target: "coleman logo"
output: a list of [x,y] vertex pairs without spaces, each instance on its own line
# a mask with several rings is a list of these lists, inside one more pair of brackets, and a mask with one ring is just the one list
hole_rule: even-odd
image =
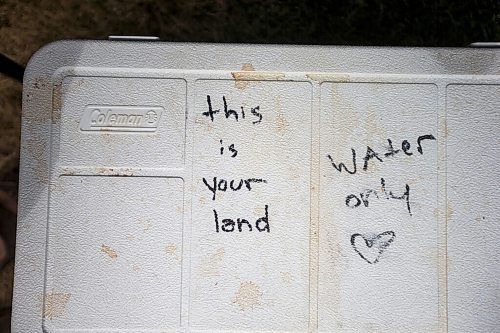
[[125,106],[104,106],[89,105],[85,109],[80,122],[80,129],[83,131],[121,131],[150,132],[156,131],[159,122],[163,111],[162,107]]

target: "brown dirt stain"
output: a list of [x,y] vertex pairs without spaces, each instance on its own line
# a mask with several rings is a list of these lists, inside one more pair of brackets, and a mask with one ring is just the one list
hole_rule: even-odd
[[132,176],[134,175],[133,170],[130,168],[122,168],[118,169],[105,167],[96,167],[95,169],[95,173],[100,174],[115,176],[121,176],[125,177]]
[[110,247],[106,245],[102,244],[101,247],[101,252],[102,252],[108,255],[110,258],[115,259],[116,259],[118,255],[117,252]]
[[242,66],[242,70],[235,72],[230,72],[235,81],[235,87],[238,89],[243,90],[247,88],[251,84],[255,81],[270,80],[281,80],[285,78],[285,74],[277,72],[261,72],[255,71],[254,67],[250,64],[247,63]]
[[[48,130],[45,126],[50,122],[52,108],[41,107],[31,111],[23,113],[25,132],[31,134],[23,141],[21,149],[26,153],[27,164],[32,171],[35,181],[45,184],[48,182],[48,164],[46,151],[47,151],[46,143],[41,140],[36,135],[37,132]],[[44,94],[43,90],[47,88],[52,84],[49,78],[38,77],[25,83],[25,93],[28,100],[31,98],[39,98]]]
[[349,75],[345,74],[322,73],[309,73],[311,74],[306,74],[306,78],[319,83],[328,82],[348,82],[351,80],[350,79]]
[[289,126],[289,122],[286,119],[283,113],[283,111],[281,107],[281,101],[279,97],[279,96],[275,98],[275,108],[277,116],[276,117],[275,121],[277,134],[283,136]]
[[[240,72],[231,72],[232,75],[235,80],[235,87],[238,89],[243,90],[247,88],[247,86],[251,83],[248,81],[243,81],[242,78],[244,74]],[[250,63],[246,63],[242,65],[241,71],[246,72],[251,71],[255,71],[254,67]]]
[[293,275],[289,272],[281,272],[281,277],[284,283],[290,284],[294,279]]
[[[26,86],[26,96],[28,100],[40,97],[43,92],[41,90],[45,89],[52,84],[50,78],[39,77],[30,81]],[[41,124],[45,123],[49,121],[51,117],[51,109],[42,107],[33,112],[28,112],[23,114],[28,124]]]
[[50,82],[48,79],[40,77],[36,78],[35,78],[32,84],[33,89],[39,90],[42,89],[46,88],[50,83]]
[[260,216],[264,215],[265,211],[264,212],[264,207],[258,206],[253,209],[253,213],[258,216]]
[[60,120],[61,116],[62,100],[62,85],[60,84],[56,84],[53,89],[52,106],[53,110],[52,111],[52,122],[53,124],[57,124]]
[[172,243],[168,243],[165,247],[165,254],[166,252],[167,256],[172,257],[176,260],[179,261],[180,259],[178,252],[178,247],[177,245]]
[[257,306],[261,304],[260,300],[261,300],[263,294],[258,285],[250,281],[246,282],[242,282],[232,301],[233,304],[237,305],[240,309],[242,311],[250,310]]
[[64,315],[67,304],[70,300],[71,294],[67,293],[62,293],[53,291],[49,294],[45,295],[44,302],[43,317],[52,320],[53,318],[60,317]]
[[142,219],[142,218],[138,220],[138,224],[140,224],[142,226],[143,232],[150,230],[153,224],[152,224],[151,220],[147,219]]
[[225,255],[225,251],[224,248],[219,248],[214,254],[210,256],[208,260],[204,262],[201,269],[204,276],[219,276],[220,274],[219,270],[222,262]]
[[173,255],[175,254],[177,250],[177,246],[174,244],[167,244],[165,249],[167,254],[169,255]]
[[452,218],[453,214],[453,209],[450,203],[448,203],[446,209],[446,219],[449,220]]
[[276,120],[277,130],[278,133],[282,133],[288,128],[289,124],[288,122],[282,113],[279,113]]
[[70,175],[68,176],[76,175],[77,172],[74,170],[70,168],[63,168],[63,175]]
[[30,137],[25,140],[23,146],[22,144],[22,149],[26,152],[34,177],[39,183],[47,184],[49,176],[48,171],[49,173],[48,167],[49,169],[47,158],[45,153],[46,149],[45,145],[39,140],[34,137]]

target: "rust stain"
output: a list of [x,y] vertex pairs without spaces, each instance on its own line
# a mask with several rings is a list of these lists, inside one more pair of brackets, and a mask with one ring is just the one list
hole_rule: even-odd
[[134,263],[133,265],[132,263],[132,269],[135,273],[136,272],[140,271],[140,266]]
[[129,240],[133,240],[135,238],[134,235],[130,234],[129,234],[125,237]]
[[444,137],[447,138],[449,134],[449,129],[447,123],[447,122],[445,119],[444,126]]
[[258,206],[253,209],[253,213],[258,216],[262,216],[265,212],[263,207],[259,206]]
[[127,168],[121,169],[123,168],[118,169],[106,167],[96,167],[95,170],[96,173],[100,174],[116,176],[122,176],[126,177],[135,175],[134,174],[132,168]]
[[106,254],[111,258],[114,259],[116,259],[118,255],[116,251],[109,247],[109,246],[102,244],[101,247],[101,252],[105,253]]
[[232,301],[233,304],[237,305],[240,309],[242,311],[250,310],[257,306],[261,304],[260,300],[261,300],[263,294],[258,285],[250,281],[246,282],[242,282],[240,286]]
[[82,86],[85,82],[85,78],[81,78],[77,80],[74,80],[68,84],[68,90],[71,90],[73,92]]
[[289,272],[281,272],[281,277],[284,283],[290,284],[294,279],[293,275]]
[[220,274],[219,270],[222,262],[225,255],[225,251],[224,248],[219,248],[216,252],[215,254],[211,255],[209,259],[202,265],[202,274],[205,276],[219,276]]
[[176,254],[177,248],[178,247],[174,244],[167,244],[165,249],[167,254],[169,255],[173,255]]
[[243,81],[242,76],[243,76],[242,72],[256,71],[255,70],[251,63],[244,63],[242,67],[241,72],[233,72],[231,73],[233,77],[235,80],[235,87],[242,90],[246,89],[250,82],[246,81]]
[[165,250],[167,256],[173,257],[176,261],[180,261],[180,258],[178,252],[178,248],[176,244],[170,243],[166,245]]
[[335,120],[333,123],[333,130],[338,133],[335,136],[334,142],[336,142],[336,146],[342,147],[348,145],[348,141],[351,133],[355,132],[356,128],[359,124],[359,122],[353,119],[355,112],[353,106],[348,99],[346,100],[342,98],[343,94],[339,90],[341,86],[339,83],[330,83],[330,103],[332,110],[339,110],[339,107],[346,108],[346,112],[340,113],[347,116],[338,116],[334,118]]
[[306,74],[306,78],[319,83],[326,82],[350,82],[350,78],[349,75],[345,74],[325,73],[309,73],[311,74]]
[[[96,173],[102,174],[107,173],[109,169],[107,168],[101,167],[97,167],[95,171],[96,171]],[[113,170],[112,168],[111,170]]]
[[450,203],[448,203],[446,209],[446,219],[449,220],[452,218],[453,214],[453,209]]
[[205,130],[209,133],[213,132],[214,128],[213,124],[211,123],[205,123],[206,128]]
[[51,193],[52,192],[58,192],[62,193],[65,192],[65,189],[61,182],[56,182],[49,185]]
[[277,131],[280,133],[282,133],[289,127],[289,123],[288,122],[282,113],[279,113],[277,117],[276,123],[277,127]]
[[63,168],[63,171],[62,171],[64,175],[76,175],[77,173],[76,171],[70,168]]
[[329,242],[329,247],[328,245],[327,251],[330,256],[331,260],[333,263],[337,263],[338,262],[340,258],[344,257],[339,243],[335,242]]
[[43,317],[52,320],[53,318],[60,317],[64,315],[67,304],[70,300],[71,294],[67,293],[62,293],[53,291],[49,294],[45,295],[44,300]]
[[281,80],[285,78],[285,74],[277,72],[260,72],[256,71],[252,65],[247,63],[242,66],[242,70],[235,72],[230,72],[235,81],[235,87],[238,89],[243,90],[247,88],[253,81],[272,80]]
[[[294,169],[289,168],[289,173],[291,181],[292,180],[298,180],[302,178],[302,175],[296,172],[296,170]],[[314,191],[314,186],[313,187],[312,185],[311,190]]]
[[107,133],[106,129],[101,129],[99,132],[104,142],[107,146],[112,146],[113,142],[113,140],[111,134],[110,135],[109,130]]
[[284,135],[285,132],[289,126],[289,124],[284,115],[281,106],[281,101],[279,97],[279,96],[275,98],[275,106],[276,114],[277,114],[275,122],[276,126],[276,132],[281,135]]
[[152,225],[151,220],[147,219],[139,219],[138,222],[143,228],[143,230],[144,232],[149,230],[150,229]]
[[241,70],[244,71],[255,71],[255,70],[252,64],[250,63],[247,63],[243,64],[243,65]]
[[[371,146],[380,141],[387,136],[384,127],[380,126],[381,119],[379,119],[377,112],[372,106],[368,105],[366,110],[365,117],[366,115],[364,127],[366,128],[367,144]],[[375,172],[379,171],[380,164],[376,163],[372,163],[367,170],[369,172]],[[376,91],[377,88],[376,85],[372,88]]]

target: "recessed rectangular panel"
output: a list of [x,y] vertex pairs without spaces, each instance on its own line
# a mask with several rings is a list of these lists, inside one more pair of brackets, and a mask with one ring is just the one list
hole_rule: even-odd
[[447,182],[448,272],[448,312],[449,332],[497,332],[500,319],[500,261],[499,257],[500,221],[498,206],[500,199],[498,188],[500,177],[498,158],[500,154],[500,85],[449,85],[447,89],[447,112],[446,116],[447,130],[446,162]]
[[327,83],[321,84],[320,212],[319,291],[318,301],[319,329],[324,332],[363,332],[367,331],[388,332],[405,331],[432,332],[438,330],[438,247],[437,202],[437,87],[429,84]]
[[275,330],[307,331],[309,319],[309,250],[311,131],[311,85],[307,83],[202,80],[196,83],[196,103],[192,118],[195,134],[193,169],[194,182],[192,216],[190,314],[189,324],[192,329],[215,330],[240,330],[244,331]]
[[185,145],[186,82],[180,79],[125,78],[96,77],[66,77],[61,85],[59,100],[56,106],[60,108],[60,147],[55,147],[62,166],[84,166],[90,161],[97,166],[132,167],[165,167],[176,168],[184,165]]
[[48,245],[45,293],[40,301],[43,305],[44,328],[49,332],[98,329],[146,331],[179,327],[180,323],[181,281],[183,207],[183,180],[178,178],[72,176],[61,176],[55,183],[51,192],[48,226]]

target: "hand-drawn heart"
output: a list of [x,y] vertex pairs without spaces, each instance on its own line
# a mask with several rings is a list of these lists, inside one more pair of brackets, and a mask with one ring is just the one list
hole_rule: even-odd
[[[387,231],[380,234],[376,235],[365,236],[360,234],[353,234],[351,237],[351,243],[354,249],[359,255],[363,259],[370,264],[374,264],[378,262],[381,255],[388,246],[394,241],[395,237],[395,233],[392,231]],[[366,246],[360,248],[358,239],[363,239]]]

